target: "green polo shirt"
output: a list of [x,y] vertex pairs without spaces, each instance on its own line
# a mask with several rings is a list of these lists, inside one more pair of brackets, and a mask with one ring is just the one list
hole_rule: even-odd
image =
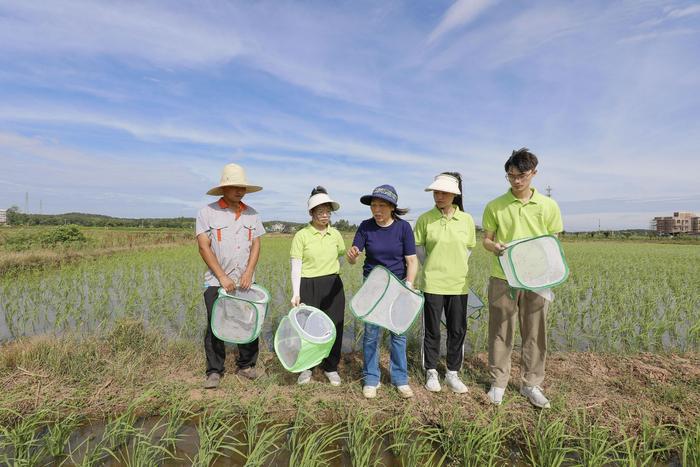
[[414,233],[416,244],[425,248],[426,258],[421,271],[421,280],[423,292],[445,295],[461,295],[469,293],[468,272],[468,250],[476,245],[475,225],[471,215],[461,211],[454,205],[455,211],[449,219],[436,207],[421,215],[416,222]]
[[[558,233],[563,230],[563,223],[559,207],[554,200],[541,194],[536,189],[532,188],[532,196],[528,202],[524,203],[515,197],[510,189],[503,195],[488,203],[483,213],[482,226],[484,231],[495,233],[495,241],[504,244],[520,239]],[[499,278],[506,279],[498,258],[493,255],[491,276]]]
[[328,275],[338,273],[340,268],[338,257],[344,255],[345,251],[345,246],[343,238],[337,229],[329,226],[325,233],[323,234],[310,224],[298,231],[293,238],[290,253],[291,258],[302,259],[302,277],[308,278]]

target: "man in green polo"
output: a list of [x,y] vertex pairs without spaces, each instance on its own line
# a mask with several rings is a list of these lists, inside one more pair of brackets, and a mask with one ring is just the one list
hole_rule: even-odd
[[544,378],[547,343],[546,317],[549,301],[532,291],[511,289],[498,259],[505,250],[508,243],[520,239],[558,233],[563,230],[561,214],[557,202],[541,194],[530,185],[537,172],[538,158],[526,148],[513,152],[505,164],[506,178],[510,184],[510,189],[503,195],[488,203],[483,214],[482,224],[485,234],[483,244],[486,249],[494,254],[488,290],[489,308],[489,370],[492,382],[488,395],[491,402],[500,405],[510,376],[512,350],[516,323],[519,322],[522,339],[521,372],[521,393],[534,405],[541,408],[549,408],[550,404],[541,387]]

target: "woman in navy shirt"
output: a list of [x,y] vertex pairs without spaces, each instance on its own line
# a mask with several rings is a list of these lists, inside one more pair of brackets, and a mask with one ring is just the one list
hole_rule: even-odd
[[[408,213],[407,209],[397,208],[398,196],[395,189],[390,185],[382,185],[374,189],[371,195],[362,196],[360,200],[362,204],[369,205],[372,213],[372,218],[363,221],[358,228],[351,247],[347,253],[348,262],[354,265],[362,250],[366,251],[362,277],[367,277],[375,266],[380,265],[388,269],[399,278],[405,280],[407,286],[411,288],[417,272],[418,265],[414,237],[410,224],[398,216]],[[374,398],[380,385],[379,348],[382,328],[373,324],[365,323],[363,339],[363,374],[364,380],[363,395],[367,398]],[[392,384],[396,386],[400,395],[405,398],[413,397],[413,393],[408,383],[408,376],[406,350],[406,336],[391,333],[390,370]]]

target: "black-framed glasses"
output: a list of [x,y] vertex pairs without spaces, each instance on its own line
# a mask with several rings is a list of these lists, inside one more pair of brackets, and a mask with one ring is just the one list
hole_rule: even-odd
[[506,180],[513,182],[518,180],[525,179],[529,177],[533,174],[532,170],[526,172],[518,174],[507,173],[505,176]]

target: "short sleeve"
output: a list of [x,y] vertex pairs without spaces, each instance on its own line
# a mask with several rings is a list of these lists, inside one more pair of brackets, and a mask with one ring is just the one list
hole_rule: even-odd
[[468,230],[467,234],[468,236],[467,241],[467,245],[466,243],[467,248],[474,248],[476,244],[476,236],[475,225],[472,217],[469,215],[467,219],[467,226]]
[[563,231],[563,223],[559,206],[552,199],[552,203],[549,209],[549,213],[547,221],[547,227],[548,233],[552,234],[559,233]]
[[256,215],[255,229],[254,233],[252,237],[255,238],[259,237],[265,234],[266,232],[263,224],[261,220],[259,215]]
[[485,231],[492,232],[496,232],[498,228],[498,224],[490,204],[486,206],[483,214],[482,223],[482,227]]
[[415,245],[420,246],[424,245],[425,241],[426,233],[426,225],[425,216],[421,215],[418,219],[416,223],[415,229],[414,231]]
[[304,242],[302,238],[303,234],[302,231],[298,231],[294,236],[292,242],[290,252],[290,258],[303,259]]
[[416,254],[416,244],[414,234],[409,223],[405,221],[402,222],[403,226],[403,256],[411,256]]
[[366,242],[365,225],[363,221],[358,228],[354,237],[352,245],[357,247],[361,251],[365,250]]
[[340,232],[336,230],[335,232],[336,236],[337,248],[337,252],[339,257],[344,255],[345,253],[345,245],[344,240]]
[[195,227],[195,236],[209,231],[209,223],[206,214],[206,207],[199,210],[196,218]]

